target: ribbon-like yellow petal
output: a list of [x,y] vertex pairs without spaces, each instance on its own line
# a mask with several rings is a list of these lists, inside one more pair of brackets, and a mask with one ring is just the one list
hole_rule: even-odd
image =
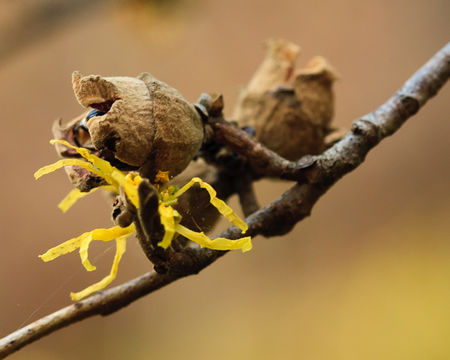
[[84,234],[80,236],[80,257],[83,265],[87,271],[92,271],[96,269],[90,262],[88,259],[88,251],[90,243],[94,240],[105,241],[111,241],[123,236],[129,237],[128,236],[135,232],[135,227],[132,223],[129,227],[124,228],[117,226],[107,229],[96,229]]
[[199,178],[198,177],[194,177],[185,185],[174,194],[175,198],[180,196],[196,183],[197,183],[209,193],[210,197],[210,203],[225,217],[232,223],[240,229],[242,230],[242,234],[246,232],[248,228],[247,224],[241,219],[237,215],[223,200],[217,198],[217,194],[213,187]]
[[53,260],[58,257],[72,252],[80,247],[83,240],[91,236],[94,240],[109,241],[113,240],[121,236],[128,236],[135,232],[134,223],[129,226],[124,228],[117,226],[107,229],[96,229],[89,232],[86,232],[79,236],[68,240],[61,244],[50,249],[45,253],[39,256],[43,261],[47,262]]
[[[120,185],[134,206],[138,207],[139,203],[137,191],[136,180],[142,179],[139,176],[131,177],[121,171],[113,166],[107,161],[98,157],[95,155],[90,153],[87,149],[74,146],[63,140],[51,140],[50,143],[53,144],[58,143],[76,150],[79,154],[91,163],[92,165],[81,160],[77,159],[66,159],[69,160],[76,160],[78,161],[77,165],[85,164],[84,167],[101,177],[109,184],[114,187],[115,190],[118,194]],[[47,172],[47,173],[56,170],[56,168]],[[58,162],[49,166],[52,166],[60,162]],[[90,165],[90,169],[86,167]],[[59,161],[65,161],[64,159]],[[45,175],[43,174],[39,176]]]
[[131,234],[126,234],[116,239],[116,252],[112,267],[109,275],[105,277],[100,281],[90,286],[79,292],[70,294],[72,300],[77,301],[97,291],[101,290],[111,283],[115,279],[117,275],[118,267],[120,260],[126,249],[126,238]]
[[101,188],[102,189],[109,191],[115,192],[115,188],[113,186],[109,185],[106,185],[102,186],[96,187],[87,192],[81,192],[80,190],[76,188],[71,191],[58,205],[58,209],[59,207],[63,213],[67,212],[73,205],[75,202],[84,197],[92,193]]
[[36,171],[34,174],[35,179],[39,179],[42,176],[55,171],[65,166],[72,166],[76,165],[81,167],[87,170],[92,172],[97,175],[103,177],[100,171],[91,164],[87,162],[80,159],[63,159],[51,164],[43,167]]
[[98,157],[93,154],[91,154],[89,150],[85,148],[77,147],[71,144],[64,140],[56,140],[54,139],[49,141],[53,145],[56,143],[58,143],[75,150],[84,158],[94,165],[98,169],[105,174],[109,174],[114,168],[109,162]]
[[185,227],[180,224],[176,225],[176,232],[185,237],[197,243],[202,247],[210,248],[216,250],[232,250],[241,249],[243,253],[252,249],[251,237],[244,237],[239,239],[233,240],[228,239],[224,238],[217,238],[212,240],[202,232],[196,232],[189,229]]
[[92,271],[97,270],[95,266],[91,264],[88,258],[88,250],[91,242],[94,240],[91,232],[88,236],[83,237],[80,241],[80,248],[79,252],[82,264],[85,268],[88,271]]
[[139,208],[139,198],[137,189],[139,184],[142,180],[142,179],[139,175],[135,173],[131,173],[122,178],[117,172],[121,172],[118,169],[116,173],[115,171],[112,175],[117,180],[119,184],[123,189],[129,199],[133,204],[137,208]]
[[50,249],[45,253],[39,256],[44,262],[48,262],[62,255],[72,252],[80,247],[80,240],[81,236],[74,238],[68,240],[61,244]]
[[172,240],[176,232],[176,222],[180,222],[175,220],[177,216],[177,214],[180,219],[180,214],[170,206],[166,206],[164,203],[160,203],[158,210],[159,211],[161,224],[163,225],[165,232],[162,240],[157,244],[165,249],[167,249],[170,245]]

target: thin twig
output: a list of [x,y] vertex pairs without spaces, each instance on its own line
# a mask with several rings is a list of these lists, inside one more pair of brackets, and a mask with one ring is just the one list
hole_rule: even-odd
[[234,186],[239,198],[240,204],[245,217],[247,217],[254,213],[260,209],[254,189],[253,180],[250,173],[243,170],[241,173],[241,176],[234,178],[235,182]]
[[303,169],[311,166],[314,162],[313,156],[305,156],[297,161],[290,161],[284,158],[253,139],[244,131],[238,128],[232,124],[226,121],[220,116],[217,117],[212,117],[209,122],[214,131],[214,137],[221,142],[240,155],[247,159],[255,175],[262,177],[278,177],[285,180],[299,181],[303,180]]
[[0,358],[3,358],[26,345],[61,328],[79,321],[94,315],[107,315],[120,309],[137,299],[166,285],[175,279],[155,272],[150,272],[137,278],[103,292],[100,292],[84,300],[63,308],[47,316],[40,319],[0,340]]
[[[322,154],[314,158],[314,164],[300,171],[306,174],[307,182],[295,185],[276,200],[253,214],[246,219],[249,226],[248,233],[253,236],[260,234],[266,236],[281,235],[289,232],[297,222],[309,215],[314,204],[336,181],[362,163],[369,150],[378,144],[381,140],[397,131],[406,120],[413,115],[443,86],[450,76],[450,42],[407,81],[399,91],[377,110],[355,121],[351,130],[344,138]],[[94,315],[107,315],[118,310],[143,296],[168,284],[181,277],[196,273],[213,262],[225,252],[206,249],[192,248],[192,256],[195,261],[191,268],[185,267],[185,273],[176,275],[170,274],[163,275],[152,272],[64,308],[37,321],[15,332],[0,340],[0,357],[4,357],[32,342],[63,327]],[[246,142],[245,151],[235,145],[234,150],[243,155],[248,154],[249,163],[258,151],[255,144],[251,146]],[[241,236],[240,231],[233,226],[218,236],[233,238]]]

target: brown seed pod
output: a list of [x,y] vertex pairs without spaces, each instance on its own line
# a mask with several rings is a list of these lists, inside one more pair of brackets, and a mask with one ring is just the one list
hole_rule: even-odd
[[330,125],[334,110],[334,98],[332,90],[332,85],[336,78],[334,70],[323,57],[316,57],[311,60],[304,69],[294,71],[295,61],[299,51],[299,46],[284,40],[270,40],[267,44],[267,55],[246,88],[241,93],[232,117],[242,126],[251,126],[255,128],[255,139],[289,160],[295,160],[306,154],[317,154],[324,150],[325,145],[324,138],[330,131]]
[[123,163],[140,169],[141,173],[152,180],[158,171],[169,171],[170,176],[175,176],[185,169],[200,147],[203,139],[203,125],[200,117],[194,106],[187,101],[174,89],[147,73],[143,73],[137,77],[102,77],[98,75],[82,76],[79,72],[74,72],[72,78],[74,93],[82,106],[99,110],[94,116],[90,117],[86,122],[91,141],[96,150],[112,154],[118,160]]

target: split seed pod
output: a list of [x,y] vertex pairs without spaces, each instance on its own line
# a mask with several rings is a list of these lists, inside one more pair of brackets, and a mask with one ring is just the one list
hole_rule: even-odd
[[330,126],[334,111],[334,100],[332,85],[336,78],[335,72],[323,57],[316,57],[311,60],[304,69],[294,71],[295,61],[300,50],[297,45],[284,40],[270,40],[267,44],[267,55],[246,88],[241,93],[232,117],[242,126],[252,126],[255,130],[255,138],[260,142],[280,155],[290,160],[295,160],[306,154],[316,154],[322,152],[325,147],[325,136],[331,131]]
[[[184,170],[200,148],[203,138],[203,127],[201,118],[193,105],[183,98],[179,92],[147,73],[143,73],[136,77],[104,77],[97,75],[83,76],[78,72],[74,72],[72,76],[73,89],[80,104],[87,108],[96,109],[92,116],[88,116],[85,123],[90,136],[90,140],[97,151],[113,155],[115,159],[125,164],[139,169],[142,175],[153,180],[158,171],[168,171],[171,176],[175,176]],[[61,135],[62,130],[57,128],[54,135]]]

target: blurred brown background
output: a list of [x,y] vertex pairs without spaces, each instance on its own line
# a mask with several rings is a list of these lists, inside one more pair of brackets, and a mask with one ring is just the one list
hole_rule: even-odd
[[[83,111],[73,96],[70,79],[73,70],[104,75],[135,75],[146,70],[180,90],[192,102],[203,92],[223,92],[229,115],[240,87],[248,81],[264,55],[262,44],[268,37],[283,37],[303,46],[299,66],[315,55],[326,56],[342,76],[336,87],[336,125],[349,127],[353,120],[382,104],[410,75],[450,39],[450,2],[446,0],[374,1],[299,1],[291,0],[241,1],[155,1],[150,5],[86,1],[68,11],[36,10],[44,0],[16,2],[1,0],[0,5],[0,91],[1,117],[0,148],[3,160],[1,176],[0,337],[70,303],[69,292],[79,290],[102,278],[109,271],[115,247],[106,243],[94,244],[96,271],[86,274],[76,253],[46,264],[36,256],[54,245],[93,228],[110,226],[109,206],[99,193],[82,201],[64,215],[55,207],[71,188],[63,170],[34,182],[33,171],[56,160],[55,151],[48,143],[52,121],[59,117],[68,120]],[[448,85],[392,138],[381,143],[368,157],[363,165],[332,188],[313,210],[312,217],[300,223],[288,237],[267,239],[256,238],[251,253],[231,253],[197,276],[181,280],[106,318],[96,317],[57,332],[11,356],[15,359],[437,359],[450,358],[450,143],[449,101],[450,89]],[[116,285],[148,271],[151,267],[133,238],[121,263]],[[287,187],[285,183],[263,182],[257,186],[261,204],[271,201]]]

